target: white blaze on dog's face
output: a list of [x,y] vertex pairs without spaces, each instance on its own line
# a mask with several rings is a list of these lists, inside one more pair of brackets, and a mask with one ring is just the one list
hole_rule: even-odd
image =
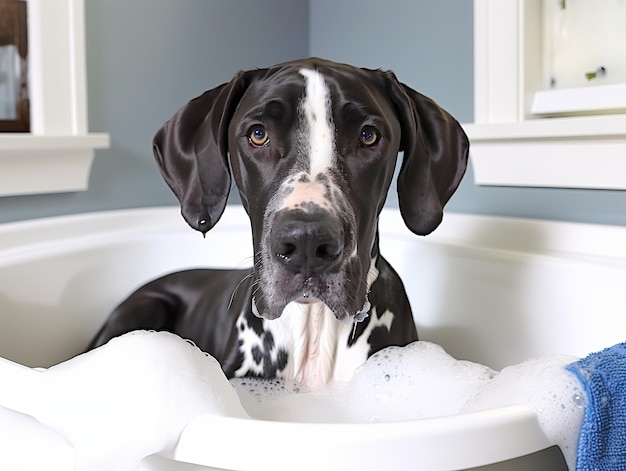
[[330,93],[321,74],[315,71],[301,68],[300,74],[304,76],[306,81],[306,87],[305,98],[302,104],[302,108],[308,127],[308,132],[305,138],[305,144],[308,148],[309,162],[310,167],[309,172],[311,177],[326,173],[333,163],[335,151],[333,121],[331,107]]

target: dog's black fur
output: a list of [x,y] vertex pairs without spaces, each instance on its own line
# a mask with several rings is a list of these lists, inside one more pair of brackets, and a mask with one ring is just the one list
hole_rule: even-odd
[[154,153],[165,180],[181,203],[182,215],[192,228],[204,233],[214,227],[224,210],[233,179],[251,222],[254,250],[254,266],[249,270],[192,270],[167,275],[140,288],[114,311],[88,348],[93,348],[120,334],[137,329],[167,330],[192,340],[203,350],[216,357],[229,377],[245,375],[288,378],[314,384],[345,376],[371,354],[389,345],[404,345],[417,339],[415,325],[401,279],[378,252],[378,218],[394,173],[398,152],[404,153],[398,180],[399,206],[406,225],[418,235],[427,235],[441,223],[443,207],[456,189],[466,169],[469,143],[459,124],[432,101],[398,81],[393,73],[359,68],[318,59],[308,59],[240,73],[229,82],[207,92],[186,104],[159,130],[154,139]]

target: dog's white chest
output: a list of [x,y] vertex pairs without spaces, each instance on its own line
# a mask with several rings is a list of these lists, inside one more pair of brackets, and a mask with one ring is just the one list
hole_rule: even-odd
[[323,385],[335,378],[336,359],[338,350],[347,348],[347,343],[340,342],[344,330],[350,330],[350,326],[338,321],[330,310],[323,303],[318,302],[310,304],[303,304],[293,303],[289,304],[279,319],[266,322],[266,327],[274,335],[277,345],[283,345],[288,352],[288,360],[284,369],[278,374],[282,379],[291,380],[312,387]]
[[241,368],[234,374],[238,376],[251,375],[267,376],[268,369],[273,370],[275,377],[289,381],[293,381],[308,387],[317,387],[333,381],[346,381],[350,379],[357,368],[366,361],[370,348],[367,337],[360,338],[350,346],[349,340],[354,330],[354,324],[338,321],[332,312],[322,303],[317,302],[309,304],[290,303],[279,318],[274,320],[263,320],[263,332],[259,335],[246,325],[245,319],[239,319],[240,348],[244,358]]

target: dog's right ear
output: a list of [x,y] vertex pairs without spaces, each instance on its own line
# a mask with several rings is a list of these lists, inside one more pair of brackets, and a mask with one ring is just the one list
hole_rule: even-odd
[[230,82],[206,92],[183,106],[156,134],[153,141],[153,152],[163,177],[180,202],[182,215],[190,226],[204,234],[216,224],[224,211],[231,185],[230,169],[228,162],[227,134],[230,121],[239,102],[257,71],[239,72]]

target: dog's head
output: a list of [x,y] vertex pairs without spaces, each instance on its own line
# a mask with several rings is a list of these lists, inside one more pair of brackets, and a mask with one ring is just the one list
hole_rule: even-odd
[[154,152],[164,178],[181,203],[182,214],[191,227],[205,233],[218,221],[225,207],[233,178],[251,221],[255,255],[254,306],[257,314],[268,319],[279,317],[287,303],[323,301],[341,321],[357,319],[367,311],[368,273],[377,251],[377,221],[393,176],[398,153],[405,153],[398,180],[399,208],[407,226],[416,234],[426,235],[436,228],[443,217],[443,207],[457,187],[466,169],[469,142],[458,123],[434,102],[398,81],[392,72],[358,68],[319,59],[309,59],[237,74],[231,81],[207,92],[185,105],[159,130],[154,139]]

